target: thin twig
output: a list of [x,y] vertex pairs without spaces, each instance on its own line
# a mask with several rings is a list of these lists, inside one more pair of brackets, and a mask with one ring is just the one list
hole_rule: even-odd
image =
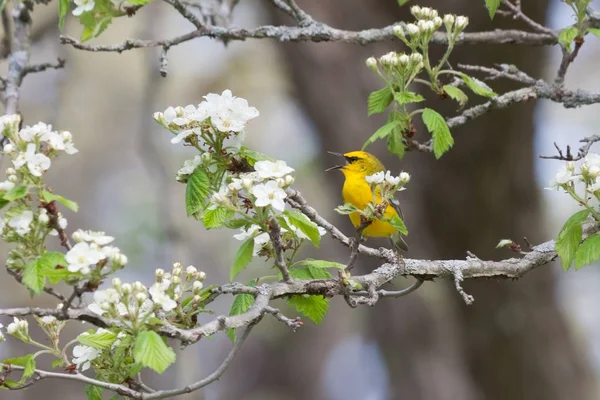
[[526,23],[530,27],[534,30],[538,32],[553,35],[557,37],[556,33],[552,30],[536,22],[523,13],[519,0],[514,4],[509,0],[503,0],[502,2],[505,6],[509,8],[512,14],[515,19],[519,19]]
[[593,135],[593,136],[581,139],[580,142],[585,143],[583,146],[581,146],[576,156],[572,155],[570,146],[567,146],[566,155],[564,155],[562,151],[555,142],[554,144],[555,148],[557,149],[558,155],[550,156],[542,155],[538,156],[543,159],[552,159],[566,161],[578,161],[584,158],[589,152],[593,144],[600,141],[600,135]]

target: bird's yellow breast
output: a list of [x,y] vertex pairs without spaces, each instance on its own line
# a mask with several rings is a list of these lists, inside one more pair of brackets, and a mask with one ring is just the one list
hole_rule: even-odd
[[[362,177],[357,177],[347,176],[342,191],[342,195],[345,202],[350,203],[362,211],[373,199],[373,194],[369,185]],[[394,227],[386,222],[375,220],[362,232],[366,236],[381,236],[386,237],[391,235],[397,231]],[[354,226],[356,227],[360,226],[360,213],[352,213],[349,216]],[[397,214],[393,207],[388,205],[383,216],[390,218]],[[381,196],[376,193],[376,202],[381,203]]]

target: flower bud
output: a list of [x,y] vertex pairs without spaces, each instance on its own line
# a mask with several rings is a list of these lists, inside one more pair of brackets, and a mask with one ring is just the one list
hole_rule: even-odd
[[143,303],[147,298],[147,295],[145,293],[141,292],[140,292],[135,295],[136,299],[139,303]]
[[412,36],[417,35],[419,32],[420,31],[418,26],[412,23],[406,26],[407,32]]
[[163,269],[159,268],[155,270],[155,276],[157,280],[158,280],[162,279],[165,273],[165,271]]
[[120,278],[117,277],[112,279],[112,285],[115,289],[119,289],[122,285],[122,282]]
[[49,218],[47,214],[48,213],[40,213],[38,217],[38,221],[42,224],[48,224],[50,219]]
[[40,322],[44,325],[53,325],[56,321],[56,317],[52,316],[45,316],[41,318],[40,317]]
[[83,242],[83,240],[82,233],[79,231],[75,231],[72,235],[72,237],[74,241],[80,243],[78,242]]
[[172,277],[171,273],[164,273],[163,279],[167,280],[171,280],[172,278]]
[[448,31],[452,30],[452,27],[455,21],[455,16],[451,14],[446,14],[443,19],[443,21]]
[[195,292],[199,292],[203,287],[203,283],[199,281],[194,281],[193,284],[193,291]]
[[9,143],[5,145],[3,149],[4,154],[10,154],[15,151],[15,146],[13,144]]
[[430,18],[432,10],[432,9],[428,7],[425,7],[421,8],[421,18],[427,19]]
[[404,183],[408,183],[410,180],[410,175],[406,172],[402,172],[399,174],[400,182]]
[[16,174],[16,170],[13,168],[7,168],[6,170],[6,174],[9,175],[14,175]]
[[175,284],[177,284],[181,283],[181,280],[180,276],[176,275],[175,274],[172,278],[172,282]]
[[468,24],[468,17],[462,16],[458,16],[456,19],[456,26],[458,30],[462,31]]
[[197,279],[201,281],[205,280],[206,276],[206,273],[202,271],[199,271],[197,278]]
[[18,177],[15,175],[9,175],[7,179],[8,181],[12,183],[16,183],[18,181]]
[[425,25],[427,32],[434,32],[436,28],[436,27],[433,21],[427,21],[425,24]]
[[590,176],[594,177],[598,177],[596,176],[600,175],[600,167],[596,165],[594,165],[590,167],[588,172]]
[[242,186],[246,191],[250,191],[251,187],[252,189],[253,183],[254,183],[252,179],[248,178],[243,178],[242,181]]
[[132,292],[132,288],[131,284],[127,283],[123,284],[122,284],[121,288],[121,292],[125,295],[127,295],[131,293]]
[[133,285],[133,290],[136,292],[145,292],[146,290],[145,286],[140,282],[139,281],[135,281]]
[[439,16],[437,15],[439,15],[437,10],[433,9],[431,9],[430,16],[431,19],[433,19],[437,17]]
[[413,53],[410,55],[410,59],[413,63],[417,64],[423,61],[423,56],[419,53]]
[[440,28],[443,23],[443,19],[438,16],[436,16],[436,17],[432,19],[432,21],[435,27],[435,29]]
[[64,141],[71,141],[72,139],[72,134],[68,131],[64,131],[60,133]]
[[377,70],[377,62],[375,58],[373,57],[369,57],[365,62],[368,68],[372,69],[373,70]]
[[405,36],[404,31],[401,25],[395,25],[392,29],[393,32],[396,36],[400,38],[404,38]]
[[206,152],[201,154],[201,159],[204,165],[205,164],[211,161],[212,155],[210,153]]
[[400,64],[403,65],[405,65],[409,63],[410,59],[408,55],[404,54],[401,54],[398,59]]
[[417,5],[413,6],[410,9],[411,14],[416,18],[419,19],[421,15],[421,7],[420,7]]
[[127,264],[128,263],[128,259],[127,256],[121,253],[119,253],[115,255],[112,262],[118,266],[123,266]]
[[68,223],[67,219],[63,217],[60,217],[58,220],[58,224],[61,229],[65,229],[67,227]]
[[193,298],[193,302],[195,303],[199,303],[201,300],[201,296],[197,295],[196,294]]
[[172,275],[175,276],[179,276],[183,273],[182,272],[181,264],[179,264],[179,266],[174,268],[172,271]]
[[192,276],[196,275],[198,271],[197,270],[193,265],[191,265],[186,268],[186,274]]
[[295,179],[292,175],[287,175],[284,177],[286,185],[288,186],[294,183]]

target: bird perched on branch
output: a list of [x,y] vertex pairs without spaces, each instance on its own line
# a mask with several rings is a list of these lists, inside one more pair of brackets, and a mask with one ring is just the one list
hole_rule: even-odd
[[[371,187],[365,178],[377,173],[385,171],[383,164],[374,156],[369,153],[361,151],[354,151],[343,154],[341,153],[330,152],[328,153],[345,158],[346,163],[329,168],[325,171],[339,170],[344,174],[345,180],[342,191],[342,195],[345,202],[353,205],[360,210],[363,210],[368,204],[373,202],[374,197]],[[397,228],[393,226],[389,223],[381,220],[374,220],[364,228],[363,235],[367,237],[389,237],[393,245],[398,249],[407,251],[408,247]],[[390,201],[382,216],[389,219],[398,216],[402,219],[402,212],[398,202],[394,197]],[[357,230],[361,225],[361,215],[357,212],[348,214],[352,223]],[[375,198],[378,205],[382,200],[378,189]]]

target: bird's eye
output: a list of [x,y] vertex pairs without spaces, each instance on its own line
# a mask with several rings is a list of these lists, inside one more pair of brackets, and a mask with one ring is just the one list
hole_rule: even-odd
[[366,168],[363,164],[360,168],[360,171],[365,171]]

